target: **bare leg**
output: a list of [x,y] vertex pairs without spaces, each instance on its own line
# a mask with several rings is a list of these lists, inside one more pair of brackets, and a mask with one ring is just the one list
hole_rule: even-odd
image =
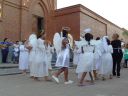
[[45,81],[53,81],[47,76],[44,77]]
[[83,85],[83,82],[87,73],[88,72],[84,72],[82,75],[82,76],[79,83],[81,85]]
[[54,75],[54,76],[58,77],[63,71],[64,73],[64,68],[62,68],[58,70]]
[[64,68],[64,76],[65,82],[68,82],[68,68]]
[[95,80],[99,79],[97,77],[97,75],[96,70],[93,70],[93,72]]
[[90,77],[91,79],[91,83],[94,83],[93,77],[91,72],[89,72]]

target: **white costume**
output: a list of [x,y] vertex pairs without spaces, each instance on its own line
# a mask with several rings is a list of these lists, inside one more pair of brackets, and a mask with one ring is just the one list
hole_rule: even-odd
[[82,45],[84,53],[83,54],[81,48],[79,49],[81,53],[80,56],[79,62],[76,70],[76,73],[90,72],[93,70],[94,56],[94,52],[93,54],[94,50],[94,44],[93,44],[91,39],[90,44],[90,46],[86,40],[81,42],[83,42],[83,45]]
[[56,63],[55,67],[56,66],[61,68],[62,67],[69,67],[69,64],[70,60],[69,62],[70,57],[70,53],[69,46],[68,44],[67,47],[65,49],[61,49],[61,50],[58,55]]
[[73,63],[74,65],[78,65],[79,59],[79,57],[80,53],[78,52],[79,46],[79,44],[77,44],[81,41],[75,41],[75,47],[73,53],[74,51]]
[[101,60],[102,60],[100,68],[100,72],[98,72],[102,75],[111,75],[112,74],[112,70],[113,64],[112,55],[111,54],[113,53],[113,49],[111,45],[108,45],[106,39],[105,41],[106,37],[103,37],[103,44],[104,52],[103,52]]
[[52,59],[52,55],[54,52],[54,48],[52,47],[48,44],[48,46],[46,48],[47,61],[48,65],[48,69],[52,69],[51,63]]
[[53,40],[54,48],[56,49],[57,57],[59,53],[61,51],[62,41],[62,35],[58,34],[60,33],[55,33]]
[[20,45],[19,51],[20,50],[19,63],[19,68],[20,70],[24,70],[28,69],[29,59],[29,50],[27,48],[26,49],[24,45]]
[[98,70],[99,71],[101,64],[102,50],[103,52],[102,41],[100,40],[95,40],[94,43],[95,41],[95,46],[94,59],[94,63],[93,70]]
[[29,46],[31,46],[33,48],[30,50],[29,59],[30,72],[30,76],[34,76],[35,72],[36,60],[35,60],[37,53],[37,38],[35,34],[31,34],[29,38]]
[[35,59],[36,63],[35,68],[34,77],[41,77],[48,76],[48,66],[46,53],[46,49],[44,44],[44,40],[43,40],[39,38],[37,42],[38,42],[38,45],[36,54],[36,58]]

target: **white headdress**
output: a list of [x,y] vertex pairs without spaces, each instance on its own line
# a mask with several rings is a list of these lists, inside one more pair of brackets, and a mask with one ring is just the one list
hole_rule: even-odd
[[85,37],[83,36],[87,33],[91,33],[92,31],[92,29],[90,28],[86,28],[86,30],[85,28],[81,34],[81,37]]
[[37,47],[37,38],[36,34],[31,34],[29,37],[29,42],[33,47]]
[[106,53],[108,49],[108,45],[107,42],[108,36],[104,36],[102,39],[103,43],[103,47],[105,51]]
[[91,33],[92,31],[92,29],[91,28],[87,28],[83,31],[86,33]]

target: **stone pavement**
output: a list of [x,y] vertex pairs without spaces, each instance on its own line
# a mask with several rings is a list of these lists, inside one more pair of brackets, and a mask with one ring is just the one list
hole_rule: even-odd
[[95,82],[95,85],[88,86],[84,87],[78,87],[76,82],[77,82],[76,78],[76,74],[73,72],[75,71],[74,69],[70,69],[70,79],[75,81],[75,83],[70,85],[64,85],[63,82],[63,77],[62,79],[63,74],[60,78],[62,81],[59,83],[61,84],[56,84],[55,82],[35,81],[29,78],[29,75],[25,76],[24,76],[20,74],[16,75],[12,75],[0,76],[0,96],[128,96],[128,69],[123,69],[121,73],[122,73],[121,78],[117,78],[115,77],[111,80],[107,79],[109,80],[103,81],[99,80]]

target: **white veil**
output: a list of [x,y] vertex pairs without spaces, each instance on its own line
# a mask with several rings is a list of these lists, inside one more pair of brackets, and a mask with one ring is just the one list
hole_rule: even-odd
[[30,45],[34,48],[37,47],[37,38],[36,34],[31,34],[29,37],[29,41]]
[[107,52],[108,51],[108,47],[107,40],[108,36],[104,36],[102,39],[104,51]]

